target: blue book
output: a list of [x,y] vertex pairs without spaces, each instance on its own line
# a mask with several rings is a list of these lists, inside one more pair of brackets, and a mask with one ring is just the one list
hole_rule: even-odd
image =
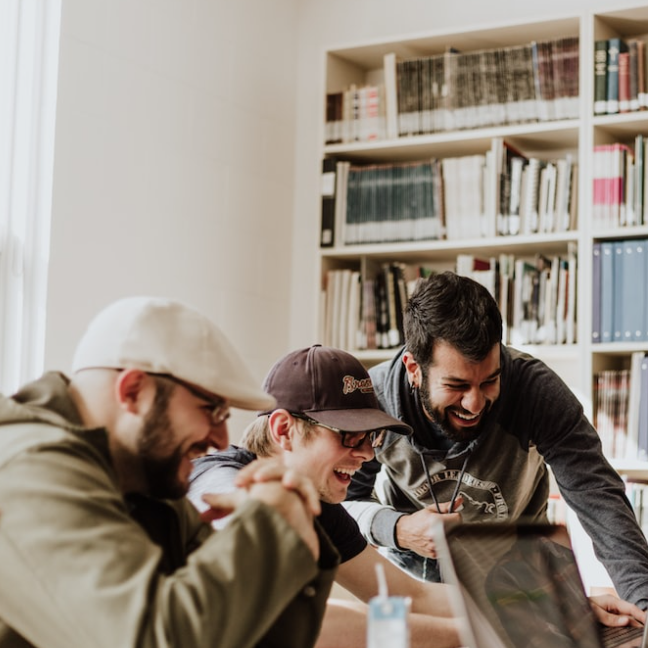
[[592,295],[592,342],[597,343],[601,342],[601,243],[596,241],[593,245],[592,272],[593,270]]
[[647,340],[646,331],[648,324],[645,320],[646,312],[647,290],[645,284],[645,280],[648,275],[648,241],[644,239],[626,241],[626,264],[624,268],[624,323],[626,330],[623,341],[642,341]]
[[601,243],[601,343],[611,342],[613,338],[613,320],[612,322],[613,309],[613,242],[607,241]]
[[623,328],[622,335],[622,341],[626,342],[639,341],[643,340],[644,321],[644,310],[645,288],[640,282],[646,277],[645,255],[645,240],[627,240],[621,242],[623,246],[623,279],[622,288],[623,292],[621,302],[622,313],[621,320]]
[[641,366],[640,376],[640,398],[638,422],[638,458],[644,460],[648,459],[648,356],[644,356]]
[[620,342],[624,340],[624,333],[625,327],[623,319],[624,314],[623,307],[623,287],[624,273],[625,241],[615,241],[613,244],[613,280],[612,319],[612,342]]

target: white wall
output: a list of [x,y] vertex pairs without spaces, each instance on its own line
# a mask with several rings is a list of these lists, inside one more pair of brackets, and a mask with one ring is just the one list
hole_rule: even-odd
[[575,14],[587,8],[587,0],[545,0],[540,6],[506,0],[496,4],[475,0],[236,0],[63,0],[60,71],[55,154],[52,233],[45,368],[67,370],[76,339],[93,313],[109,301],[126,294],[147,293],[168,295],[196,305],[216,319],[261,379],[274,360],[289,349],[316,341],[316,301],[319,284],[314,259],[318,242],[320,146],[322,140],[324,48],[431,31],[456,30],[529,18],[529,6],[539,18]]
[[[261,380],[274,360],[289,349],[288,328],[294,172],[298,0],[63,0],[55,154],[52,231],[45,368],[67,370],[76,341],[93,313],[113,299],[130,294],[156,294],[181,299],[208,313],[218,322]],[[234,437],[238,429],[235,417],[230,429]]]
[[[587,0],[544,0],[540,3],[501,0],[494,2],[479,0],[329,0],[303,0],[300,4],[297,128],[297,149],[295,184],[295,244],[293,250],[293,265],[300,270],[293,274],[291,336],[292,346],[309,343],[316,330],[317,293],[320,283],[312,257],[318,241],[319,213],[318,198],[321,148],[324,114],[324,52],[327,48],[348,46],[433,32],[470,31],[488,26],[565,16],[574,16],[597,9]],[[609,0],[601,6],[607,10],[627,4],[621,1]]]

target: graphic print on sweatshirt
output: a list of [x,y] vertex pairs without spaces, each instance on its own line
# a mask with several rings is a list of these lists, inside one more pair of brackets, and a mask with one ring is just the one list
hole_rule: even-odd
[[[509,510],[498,483],[479,479],[466,472],[463,476],[459,490],[459,494],[463,499],[463,506],[462,515],[465,520],[478,519],[485,521],[498,521],[508,519]],[[461,471],[457,469],[446,469],[429,476],[437,500],[441,503],[449,501],[460,477]],[[417,500],[427,506],[434,503],[427,481],[424,477],[423,482],[413,491]]]

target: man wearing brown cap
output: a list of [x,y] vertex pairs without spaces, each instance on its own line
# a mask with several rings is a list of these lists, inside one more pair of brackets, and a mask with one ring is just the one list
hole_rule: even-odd
[[[341,554],[341,564],[335,579],[362,601],[366,602],[377,593],[376,565],[381,564],[385,572],[390,593],[411,597],[413,614],[409,615],[413,648],[431,645],[446,648],[460,645],[456,624],[452,618],[445,585],[423,583],[412,578],[393,565],[366,542],[355,522],[340,503],[344,500],[353,474],[374,455],[373,447],[380,444],[387,430],[406,435],[410,433],[410,427],[381,411],[367,371],[357,359],[342,350],[316,345],[287,354],[272,367],[264,384],[265,390],[277,399],[275,408],[265,410],[245,432],[241,447],[232,446],[223,452],[196,459],[189,495],[200,509],[207,507],[201,500],[203,492],[227,492],[232,488],[239,471],[257,457],[281,456],[286,466],[310,475],[322,501],[322,513],[318,520]],[[330,600],[317,647],[353,648],[365,645],[367,608],[363,603]],[[227,521],[217,519],[215,526],[221,529]]]
[[96,316],[76,349],[71,379],[59,373],[48,373],[10,398],[0,397],[0,646],[45,646],[49,648],[206,646],[214,648],[313,646],[338,558],[325,535],[318,533],[312,517],[321,509],[312,483],[301,475],[276,464],[253,465],[238,477],[242,487],[227,497],[206,496],[205,501],[221,510],[236,509],[226,530],[216,533],[200,519],[194,507],[185,499],[192,460],[210,448],[226,447],[229,407],[260,409],[273,407],[274,399],[258,387],[221,331],[199,312],[171,300],[133,297],[115,302]]

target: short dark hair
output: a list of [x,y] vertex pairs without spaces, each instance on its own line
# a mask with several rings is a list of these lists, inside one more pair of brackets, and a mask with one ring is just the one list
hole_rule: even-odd
[[442,341],[450,345],[471,361],[481,362],[502,338],[502,319],[497,303],[486,287],[471,279],[449,271],[435,274],[424,280],[420,281],[407,304],[404,313],[404,324],[406,347],[420,367],[426,367],[432,359],[435,342]]

